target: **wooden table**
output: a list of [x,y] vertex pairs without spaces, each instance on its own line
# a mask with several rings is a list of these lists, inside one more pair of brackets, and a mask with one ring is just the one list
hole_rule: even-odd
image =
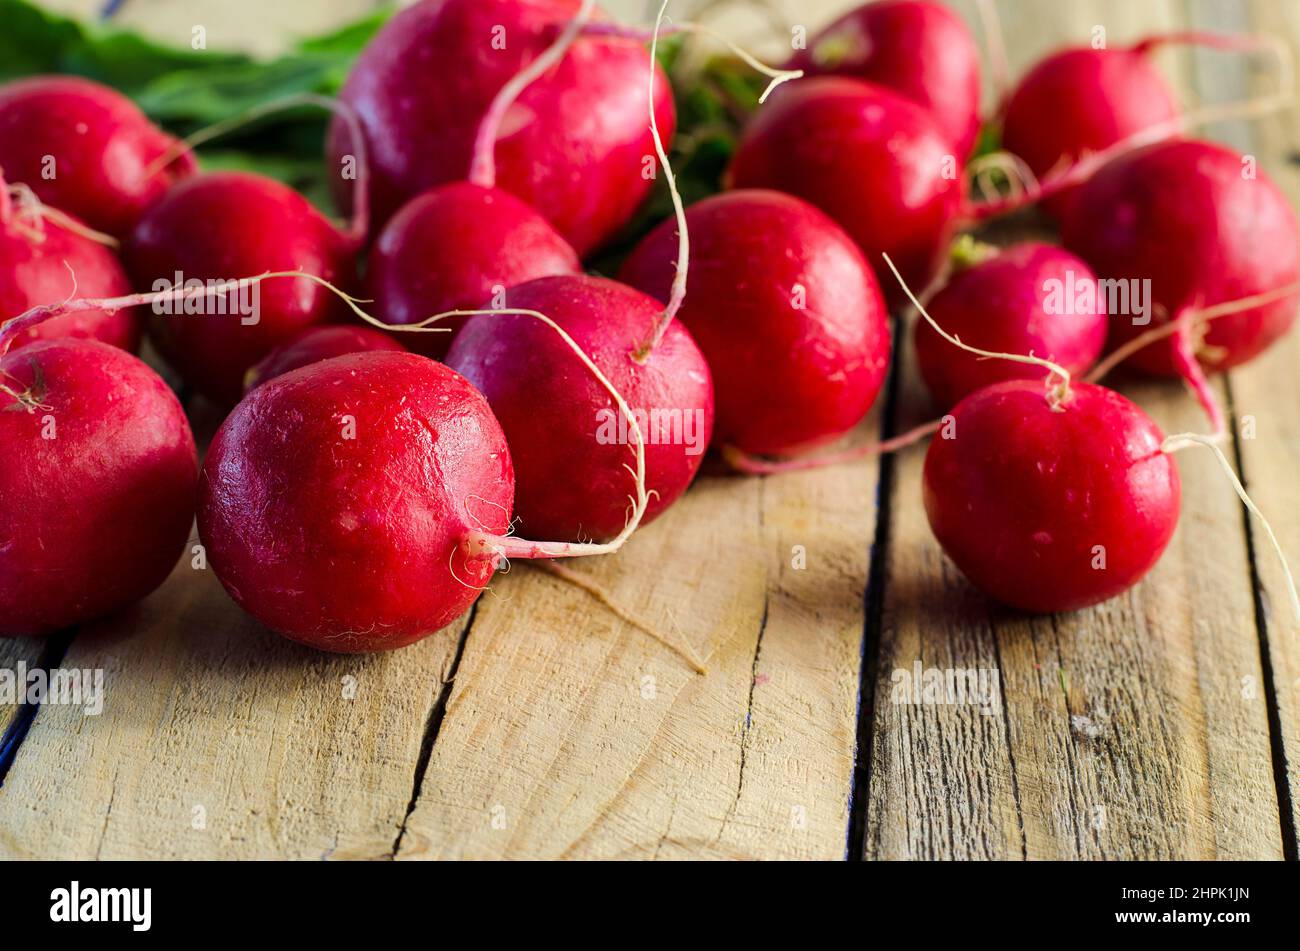
[[[259,628],[227,599],[211,572],[183,562],[161,590],[128,614],[57,639],[0,641],[0,661],[105,670],[106,710],[96,718],[69,707],[0,709],[12,758],[0,792],[0,856],[8,858],[1000,858],[1296,858],[1300,755],[1300,641],[1271,552],[1208,454],[1180,454],[1186,499],[1179,531],[1158,568],[1132,592],[1088,612],[1030,619],[992,605],[967,584],[932,540],[918,497],[922,447],[882,461],[760,480],[709,474],[666,516],[637,535],[619,556],[574,564],[628,607],[689,642],[709,663],[704,677],[572,587],[525,566],[500,579],[464,621],[394,655],[340,658],[299,648]],[[1230,453],[1294,561],[1300,558],[1300,333],[1217,385],[1234,421],[1253,416],[1256,439],[1236,437]],[[1186,24],[1300,36],[1300,3],[1001,1],[1009,48],[1017,71],[1062,40],[1085,41],[1094,23],[1105,24],[1113,43]],[[1001,684],[992,706],[894,703],[894,672],[923,667],[996,669]],[[1256,83],[1236,55],[1175,53],[1160,59],[1187,99],[1233,99]],[[1300,202],[1292,116],[1213,131],[1250,152]],[[928,417],[903,336],[898,373],[858,440],[899,431]],[[1205,428],[1195,402],[1176,384],[1125,385],[1169,432]]]

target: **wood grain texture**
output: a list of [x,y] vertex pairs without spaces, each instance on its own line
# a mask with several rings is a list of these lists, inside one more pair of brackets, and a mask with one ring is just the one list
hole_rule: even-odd
[[[1230,408],[1243,481],[1272,526],[1293,568],[1300,570],[1300,470],[1300,390],[1295,369],[1300,365],[1300,337],[1294,332],[1250,366],[1232,374]],[[1257,607],[1266,675],[1258,687],[1274,712],[1275,767],[1279,784],[1290,797],[1290,811],[1282,823],[1293,859],[1300,850],[1296,829],[1300,826],[1300,620],[1294,616],[1280,565],[1259,522],[1247,521],[1260,595]],[[1261,166],[1287,194],[1293,205],[1300,208],[1300,157],[1296,151],[1296,132],[1300,111],[1293,107],[1275,120],[1250,125],[1240,146],[1260,156]],[[1239,11],[1251,30],[1273,36],[1300,37],[1300,5],[1254,2]],[[1265,75],[1241,84],[1244,90],[1257,92],[1271,87],[1272,77]]]
[[399,653],[368,657],[332,656],[301,648],[263,630],[234,607],[210,571],[194,571],[187,560],[160,590],[131,613],[79,633],[63,661],[65,667],[103,669],[107,702],[102,716],[89,717],[72,707],[42,707],[0,792],[0,858],[319,858],[372,857],[391,850],[411,798],[413,764],[418,760],[425,724],[443,686],[460,632],[450,629]]
[[[487,600],[479,611],[399,858],[567,857],[588,858],[842,858],[853,764],[862,607],[873,522],[874,462],[839,470],[766,480],[706,478],[662,520],[647,528],[618,557],[583,567],[632,609],[666,629],[680,631],[708,661],[709,673],[702,678],[644,636],[591,608],[584,595],[536,572],[512,586],[508,600]],[[796,545],[805,549],[807,568],[793,568]]]
[[[99,718],[68,707],[41,708],[0,789],[0,858],[841,858],[852,840],[856,858],[1274,858],[1295,854],[1300,780],[1300,645],[1273,557],[1207,452],[1180,453],[1185,495],[1180,529],[1163,561],[1141,586],[1104,606],[1070,615],[1030,619],[994,606],[969,586],[933,541],[920,502],[921,447],[885,462],[884,525],[877,526],[878,463],[761,480],[709,475],[616,557],[573,563],[625,606],[709,658],[705,677],[581,592],[527,565],[501,578],[461,624],[397,654],[366,658],[324,656],[279,640],[242,615],[208,572],[182,564],[160,591],[128,614],[77,633],[61,665],[104,669],[108,704]],[[1088,42],[1099,25],[1113,44],[1187,25],[1300,37],[1300,5],[1210,0],[1062,3],[1000,0],[1014,75],[1060,44]],[[1253,417],[1257,436],[1236,443],[1245,478],[1288,552],[1300,562],[1300,379],[1300,337],[1219,383],[1235,420]],[[986,705],[894,703],[893,674],[924,667],[997,670],[999,688]],[[1171,50],[1159,58],[1186,103],[1234,97],[1256,85],[1239,56]],[[1289,163],[1298,116],[1263,123],[1231,124],[1212,131],[1260,154],[1262,164],[1300,203],[1300,167]],[[1168,431],[1205,429],[1196,404],[1177,384],[1120,382]],[[932,415],[909,366],[891,420],[895,432]],[[52,656],[49,641],[0,641],[0,666]],[[786,12],[816,27],[850,0],[812,0]],[[253,5],[231,0],[211,36],[236,29]],[[860,667],[865,656],[868,705],[858,712]],[[158,33],[202,19],[187,8]],[[880,410],[855,438],[879,432]],[[973,3],[952,3],[974,25]],[[1,728],[17,711],[0,707]]]

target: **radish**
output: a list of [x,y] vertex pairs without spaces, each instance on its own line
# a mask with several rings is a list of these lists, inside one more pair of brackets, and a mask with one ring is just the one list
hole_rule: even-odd
[[[578,0],[425,0],[397,14],[364,49],[345,85],[341,98],[358,111],[374,156],[373,197],[378,220],[387,220],[403,203],[428,188],[463,178],[469,168],[477,129],[498,90],[545,49],[580,7]],[[581,255],[601,244],[627,222],[654,183],[643,171],[653,146],[645,124],[645,73],[654,67],[654,103],[670,136],[674,112],[669,82],[637,41],[617,36],[583,36],[553,69],[526,89],[504,117],[495,149],[501,187],[540,212]],[[356,137],[336,122],[327,150],[337,164],[353,149]]]
[[[1288,46],[1271,37],[1221,35],[1198,32],[1182,32],[1151,36],[1129,47],[1109,49],[1104,46],[1068,48],[1049,57],[1028,73],[1006,102],[1002,139],[1007,150],[1019,159],[1016,174],[1028,187],[1010,199],[972,203],[965,212],[970,221],[979,221],[1039,202],[1056,218],[1065,214],[1081,183],[1110,162],[1146,145],[1183,136],[1198,126],[1271,113],[1291,106],[1294,58]],[[1181,115],[1168,85],[1149,59],[1150,52],[1169,44],[1194,44],[1224,50],[1269,53],[1280,76],[1278,92],[1237,102],[1213,103]],[[1006,165],[1007,153],[998,153],[973,162],[971,171],[986,164]]]
[[[486,302],[501,289],[539,277],[582,273],[577,253],[541,215],[503,190],[462,182],[431,189],[408,202],[381,231],[371,255],[367,280],[379,316],[388,324],[415,324],[439,312],[470,308]],[[415,347],[431,356],[443,357],[451,343],[451,333],[425,335]],[[463,321],[447,321],[453,332]]]
[[[555,541],[606,540],[618,536],[628,523],[628,478],[625,465],[630,429],[605,388],[591,378],[555,335],[523,316],[506,313],[471,318],[455,337],[445,362],[483,392],[506,433],[518,478],[515,510],[524,534]],[[641,363],[634,359],[641,343],[654,335],[663,309],[653,298],[616,282],[587,276],[557,276],[529,282],[507,291],[507,307],[547,314],[585,352],[627,402],[645,434],[646,485],[653,496],[641,521],[650,522],[683,493],[697,472],[713,431],[713,383],[706,360],[685,328],[672,322]]]
[[885,259],[913,306],[934,332],[954,346],[976,356],[1036,366],[1048,372],[1044,380],[1014,380],[979,389],[962,400],[944,420],[926,455],[923,489],[927,517],[941,546],[975,585],[1002,602],[1032,612],[1067,611],[1096,604],[1122,593],[1142,578],[1159,559],[1176,528],[1182,484],[1170,456],[1191,446],[1211,449],[1244,505],[1260,520],[1281,563],[1296,619],[1300,622],[1300,597],[1290,567],[1271,527],[1249,497],[1218,444],[1223,437],[1187,433],[1166,437],[1142,410],[1114,392],[1088,383],[1074,383],[1067,368],[1039,356],[985,350],[965,343],[942,327],[907,287],[892,261]]
[[924,465],[924,506],[934,534],[947,554],[976,586],[1004,603],[1023,610],[1043,613],[1073,610],[1108,600],[1136,584],[1156,563],[1173,535],[1180,510],[1180,480],[1173,459],[1161,449],[1165,438],[1153,421],[1138,407],[1111,390],[1089,384],[1073,383],[1068,397],[1053,403],[1041,380],[1013,380],[975,391],[952,409],[952,437],[932,440]]
[[[0,314],[19,314],[35,306],[65,299],[75,291],[98,297],[115,297],[130,292],[129,280],[112,250],[105,245],[105,237],[88,230],[76,220],[36,201],[32,193],[19,186],[10,189],[0,176]],[[56,318],[32,327],[14,340],[15,348],[40,340],[66,337],[98,340],[131,352],[137,350],[140,336],[139,316],[134,309],[85,311]],[[13,195],[20,197],[19,205],[14,204]]]
[[[1106,48],[1077,47],[1065,49],[1044,59],[1023,78],[1008,100],[1003,123],[1003,147],[1023,159],[1040,179],[1092,152],[1098,152],[1146,129],[1172,121],[1179,114],[1173,91],[1148,56],[1156,44],[1149,40],[1130,47]],[[1060,216],[1073,191],[1067,190],[1045,204],[1049,211]]]
[[[298,192],[272,179],[250,173],[228,172],[202,175],[180,183],[142,216],[126,243],[126,263],[138,289],[160,290],[177,282],[226,282],[265,272],[300,271],[346,287],[355,280],[358,229],[342,234]],[[189,313],[175,313],[159,304],[148,328],[160,352],[195,390],[220,403],[232,404],[241,399],[246,372],[273,349],[307,328],[335,320],[342,308],[327,290],[305,278],[255,287],[252,299],[202,297]]]
[[[840,436],[862,420],[878,394],[889,364],[890,336],[888,315],[875,275],[850,237],[824,213],[798,198],[765,190],[740,190],[708,198],[685,211],[691,238],[691,291],[678,315],[706,355],[718,397],[714,442],[749,453],[778,454],[808,448]],[[676,221],[668,220],[647,236],[626,261],[620,276],[623,281],[668,302],[678,246]]]
[[[0,629],[4,635],[43,635],[108,614],[148,595],[165,579],[185,547],[193,515],[197,464],[194,438],[178,400],[158,375],[126,351],[92,340],[49,340],[33,343],[0,358],[0,451],[5,461],[0,470]],[[0,344],[2,354],[13,336],[7,336]]]
[[175,150],[176,140],[153,125],[133,103],[114,90],[94,82],[70,76],[38,76],[0,85],[0,166],[10,180],[27,183],[44,203],[76,216],[93,228],[118,236],[124,235],[147,206],[158,200],[173,183],[197,172],[195,160],[189,151],[177,151],[163,167],[154,168],[156,161]]
[[[888,90],[859,80],[828,77],[803,80],[782,90],[752,120],[742,136],[726,179],[729,188],[771,188],[801,197],[830,215],[854,238],[873,266],[888,252],[910,283],[926,285],[939,269],[955,226],[962,199],[959,168],[951,143],[924,109]],[[892,282],[885,294],[893,302],[900,300]]]
[[931,0],[877,0],[849,11],[813,37],[805,49],[797,52],[791,64],[812,76],[830,75],[866,80],[890,89],[929,111],[958,157],[965,158],[972,151],[980,126],[981,71],[979,50],[966,24],[948,8]]
[[[1228,369],[1253,359],[1286,333],[1294,323],[1300,298],[1293,294],[1201,326],[1191,319],[1196,309],[1270,292],[1300,281],[1300,227],[1290,203],[1254,161],[1220,145],[1196,141],[1172,141],[1134,152],[1108,165],[1083,187],[1062,224],[1064,244],[1089,263],[1101,279],[1123,281],[1138,294],[1147,280],[1154,321],[1178,324],[1180,332],[1132,354],[1129,363],[1149,373],[1185,377],[1197,392],[1219,433],[1226,425],[1204,373]],[[1120,345],[1147,330],[1147,316],[1115,314],[1112,322],[1114,343]]]
[[[984,259],[957,272],[927,304],[930,313],[945,330],[969,344],[987,350],[1040,355],[1064,367],[1073,374],[1084,374],[1097,360],[1105,346],[1107,331],[1106,302],[1094,274],[1082,260],[1057,247],[1030,241],[1001,251],[982,247],[975,252]],[[977,389],[1011,379],[1041,379],[1042,368],[980,358],[950,345],[924,321],[916,322],[915,349],[920,372],[937,404],[946,410]]]
[[245,391],[250,391],[283,374],[331,358],[359,352],[378,351],[402,351],[407,348],[385,333],[363,326],[338,325],[311,328],[279,346],[249,371],[245,381]]
[[462,378],[438,363],[408,353],[368,352],[334,358],[293,371],[253,390],[225,421],[212,443],[199,480],[199,531],[215,572],[233,599],[258,620],[287,637],[321,649],[344,653],[403,647],[452,622],[469,608],[493,574],[494,561],[469,556],[460,546],[472,532],[504,533],[509,529],[515,478],[505,437],[482,396]]

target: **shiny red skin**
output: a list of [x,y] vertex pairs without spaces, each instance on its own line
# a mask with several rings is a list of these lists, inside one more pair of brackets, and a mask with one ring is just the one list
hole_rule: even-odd
[[[1097,298],[1097,279],[1085,262],[1060,248],[1037,242],[1026,242],[1001,251],[996,256],[956,273],[927,304],[928,312],[944,330],[969,345],[993,352],[1036,355],[1052,360],[1078,376],[1092,367],[1103,351],[1108,333],[1104,299]],[[1006,380],[1023,379],[1042,380],[1043,368],[1009,361],[981,358],[960,349],[944,339],[923,320],[917,320],[913,335],[920,372],[937,404],[946,409],[974,391]],[[1075,312],[1069,293],[1071,280],[1075,289],[1091,283],[1099,311],[1091,313]],[[1048,312],[1056,306],[1049,282],[1059,282],[1068,307],[1062,312]]]
[[288,372],[332,358],[355,353],[375,351],[406,351],[405,347],[387,333],[365,326],[334,325],[310,328],[275,349],[249,371],[245,381],[246,393]]
[[[67,229],[47,218],[38,227],[29,219],[0,224],[0,321],[20,315],[34,306],[59,303],[75,292],[79,296],[96,298],[121,296],[132,293],[131,283],[112,249]],[[52,318],[31,328],[16,338],[13,349],[41,340],[64,338],[92,339],[132,352],[138,349],[141,333],[139,310],[130,308],[110,313],[100,310],[83,311]]]
[[[738,190],[707,198],[686,210],[691,247],[687,297],[678,315],[703,351],[713,376],[717,409],[713,441],[752,453],[781,455],[816,446],[839,437],[859,423],[877,397],[888,368],[890,352],[889,315],[876,278],[852,239],[824,213],[798,198],[766,190]],[[645,238],[626,261],[619,279],[666,302],[676,268],[677,224],[671,218]],[[801,306],[796,306],[796,288],[803,288]]]
[[[488,560],[466,561],[456,547],[470,530],[505,531],[508,525],[515,480],[505,437],[482,396],[468,382],[442,365],[411,353],[367,352],[334,358],[288,373],[254,390],[233,411],[215,437],[200,475],[198,523],[211,565],[231,597],[259,622],[291,639],[327,651],[351,653],[396,649],[421,639],[465,614],[493,572]],[[348,419],[355,420],[355,438],[345,438]]]
[[[550,326],[528,316],[487,315],[471,318],[454,340],[446,362],[482,390],[507,435],[517,474],[516,510],[520,537],[551,541],[609,540],[625,528],[635,483],[625,467],[634,461],[631,443],[600,442],[601,412],[618,413],[614,399]],[[655,492],[642,524],[657,517],[685,491],[698,470],[711,435],[714,416],[713,387],[708,365],[688,331],[676,321],[644,364],[633,362],[632,352],[646,339],[662,308],[652,297],[613,281],[587,276],[558,276],[530,282],[508,291],[506,307],[536,310],[552,318],[588,354],[634,411],[675,410],[699,414],[698,452],[692,455],[683,441],[654,443],[652,434],[646,431],[646,488]]]
[[[499,88],[541,53],[580,9],[580,0],[425,0],[394,16],[362,52],[340,96],[357,111],[369,138],[374,211],[381,223],[411,197],[433,186],[467,178],[478,124]],[[627,222],[654,184],[642,174],[645,157],[655,155],[648,124],[647,90],[650,65],[647,47],[636,39],[581,37],[557,66],[526,89],[507,113],[496,147],[497,185],[538,210],[583,255],[600,245]],[[667,77],[656,71],[655,108],[662,137],[669,142],[675,126],[675,110]],[[327,149],[334,166],[350,151],[345,126],[334,123]],[[492,39],[504,28],[507,48],[493,50]],[[346,181],[339,181],[339,198],[346,203]]]
[[20,392],[32,388],[41,405],[30,413],[3,393],[0,416],[0,521],[0,635],[43,635],[98,618],[146,597],[164,581],[187,545],[194,510],[197,463],[194,439],[179,401],[159,376],[136,357],[120,349],[91,340],[54,340],[35,343],[0,359],[0,375],[8,388]]
[[[927,453],[923,476],[923,502],[934,534],[947,554],[976,586],[1002,603],[1033,613],[1070,611],[1105,601],[1131,588],[1156,564],[1173,535],[1179,516],[1181,485],[1174,459],[1160,450],[1164,434],[1142,410],[1112,390],[1076,382],[1062,412],[1049,406],[1043,380],[1003,382],[973,393],[954,408],[954,438],[935,437]],[[1095,546],[1104,546],[1105,569],[1094,568]]]
[[[1300,227],[1289,201],[1260,168],[1255,179],[1243,178],[1246,158],[1218,143],[1177,141],[1158,144],[1111,163],[1083,186],[1062,227],[1063,243],[1088,262],[1101,279],[1150,279],[1155,308],[1150,326],[1137,326],[1117,315],[1111,319],[1114,346],[1189,308],[1202,308],[1276,290],[1300,280]],[[1229,369],[1253,359],[1285,334],[1295,322],[1299,298],[1291,295],[1274,303],[1211,321],[1197,358],[1210,371]],[[1128,363],[1150,374],[1178,376],[1171,337],[1140,350]]]
[[[31,77],[0,85],[0,167],[8,181],[28,184],[43,202],[78,217],[95,229],[119,236],[124,235],[148,206],[160,198],[173,183],[198,171],[192,153],[186,152],[161,171],[147,176],[146,169],[174,146],[177,140],[152,124],[131,101],[113,89],[85,79],[62,75]],[[47,177],[46,155],[55,157],[54,178]]]
[[[349,291],[356,281],[356,247],[299,193],[272,179],[250,173],[230,172],[203,175],[183,182],[144,214],[125,246],[128,269],[138,290],[154,290],[156,280],[174,281],[177,271],[187,280],[235,280],[272,272],[304,270]],[[227,406],[241,399],[246,372],[272,350],[304,330],[341,317],[346,312],[336,295],[307,279],[273,278],[261,283],[258,322],[245,325],[238,314],[147,314],[149,333],[161,353],[196,391]]]
[[[446,311],[479,308],[492,297],[494,287],[506,288],[548,275],[581,273],[582,267],[576,252],[542,216],[509,193],[463,182],[433,188],[408,202],[383,228],[370,255],[367,278],[378,316],[387,324],[414,324]],[[453,333],[407,334],[411,349],[441,360],[446,355],[454,332],[464,323],[462,318],[439,323]]]
[[960,166],[952,157],[952,147],[926,110],[888,90],[859,80],[828,77],[802,80],[779,89],[746,127],[728,174],[728,188],[770,188],[802,197],[831,216],[854,238],[880,279],[886,298],[893,304],[906,298],[881,257],[887,251],[913,290],[919,294],[937,272],[952,236],[961,199]]
[[812,76],[831,75],[866,80],[893,90],[928,110],[954,147],[955,154],[962,159],[971,153],[980,128],[981,72],[979,47],[964,21],[946,6],[929,0],[879,0],[851,9],[809,40],[807,49],[797,52],[790,65]]
[[[1179,109],[1170,86],[1147,53],[1136,48],[1066,48],[1044,59],[1026,74],[1008,100],[1002,132],[1004,148],[1022,158],[1039,179],[1089,153],[1098,152],[1148,128],[1176,118]],[[1045,209],[1059,218],[1077,193],[1077,188],[1064,191],[1044,204]]]

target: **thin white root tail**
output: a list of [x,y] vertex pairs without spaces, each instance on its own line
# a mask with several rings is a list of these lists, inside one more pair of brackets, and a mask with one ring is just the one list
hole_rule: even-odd
[[534,82],[561,61],[572,45],[585,29],[595,8],[595,0],[583,0],[581,8],[553,43],[522,70],[514,75],[497,93],[477,127],[468,179],[471,183],[487,188],[495,187],[496,179],[495,156],[495,144],[507,112],[521,94]]
[[884,253],[883,258],[906,295],[923,319],[946,341],[962,350],[984,358],[1002,360],[1041,367],[1048,371],[1049,400],[1054,409],[1062,406],[1068,397],[1071,378],[1070,372],[1062,366],[1049,360],[1031,354],[1027,355],[989,351],[968,345],[942,328],[928,312],[906,283],[889,255]]
[[1219,444],[1221,440],[1214,437],[1191,433],[1169,435],[1160,447],[1164,453],[1171,454],[1193,446],[1202,446],[1212,451],[1223,470],[1229,478],[1236,493],[1249,512],[1256,517],[1263,527],[1282,568],[1295,620],[1300,626],[1300,598],[1295,579],[1284,552],[1269,522],[1250,497]]

